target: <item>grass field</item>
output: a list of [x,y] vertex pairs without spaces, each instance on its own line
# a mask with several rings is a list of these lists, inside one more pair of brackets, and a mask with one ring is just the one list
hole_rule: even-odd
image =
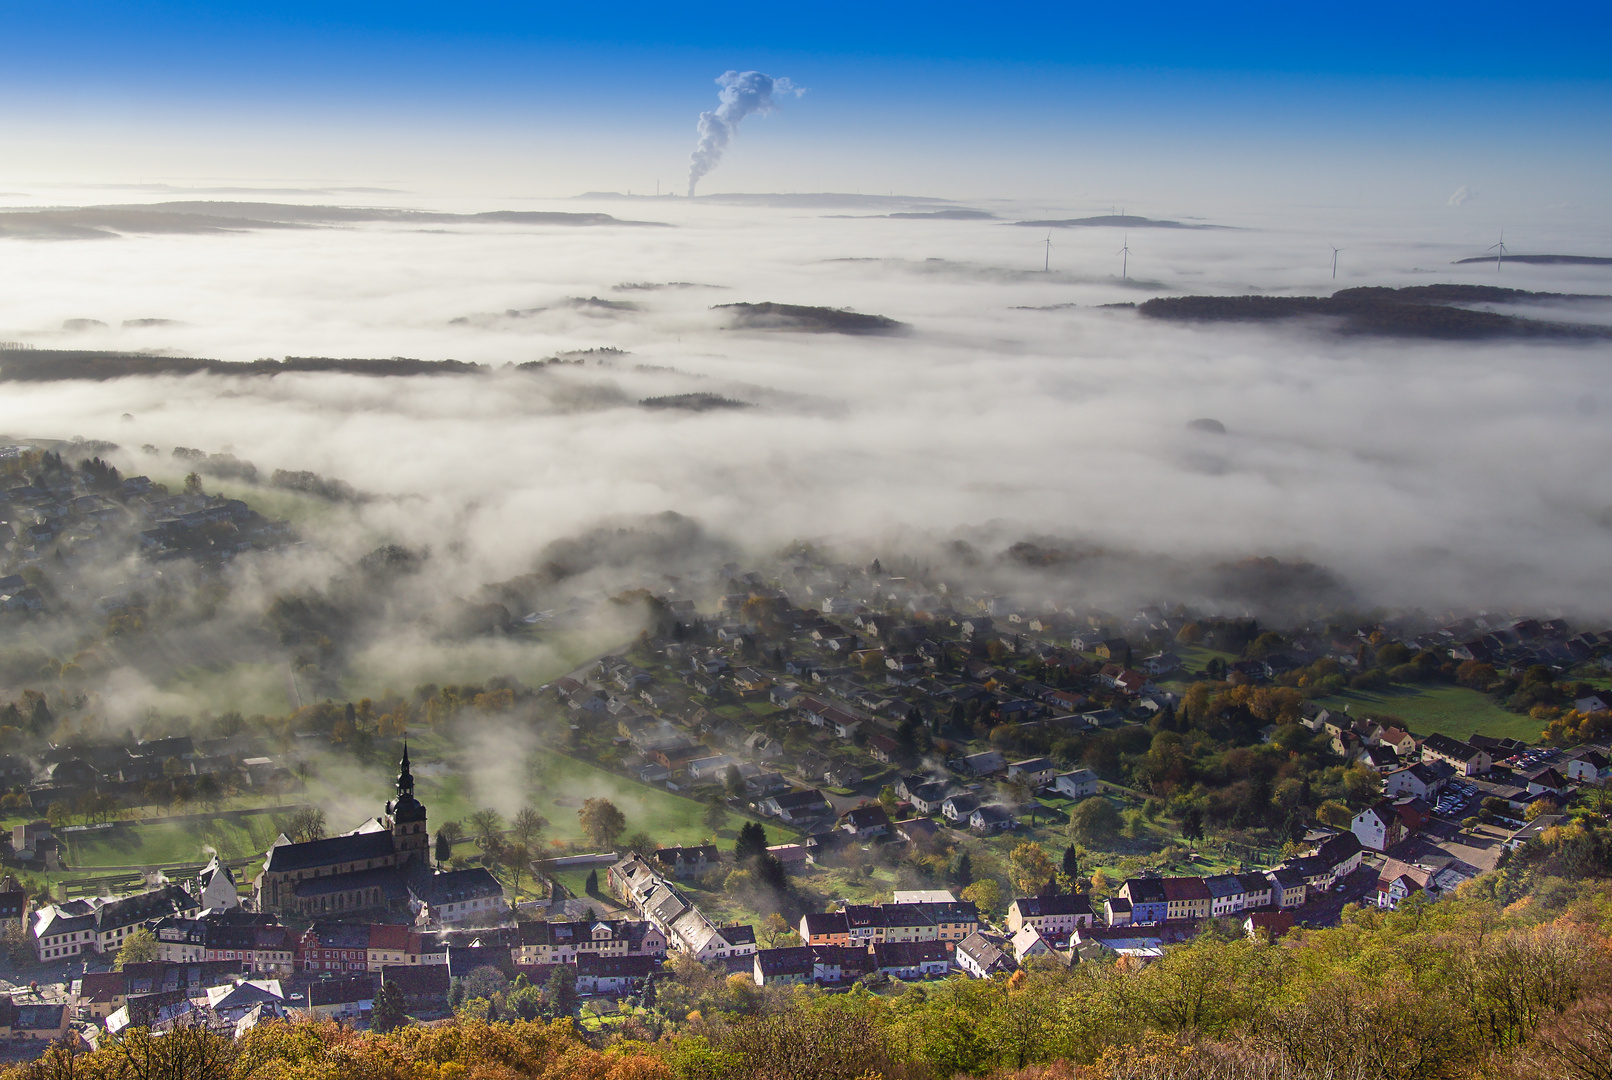
[[1534,718],[1502,709],[1481,692],[1457,686],[1433,686],[1429,687],[1396,687],[1385,692],[1349,691],[1319,700],[1329,708],[1341,708],[1347,703],[1353,713],[1371,715],[1386,713],[1401,717],[1417,735],[1440,733],[1463,739],[1479,733],[1495,737],[1508,737],[1532,742],[1538,740],[1543,724]]
[[[586,798],[603,797],[614,803],[627,819],[626,834],[642,830],[661,843],[694,843],[711,836],[703,821],[705,804],[651,785],[643,784],[553,751],[541,750],[531,756],[532,770],[524,773],[518,791],[499,791],[500,806],[531,805],[551,821],[546,835],[549,840],[578,841],[585,839],[576,813]],[[473,780],[458,774],[420,778],[417,793],[426,806],[432,826],[451,819],[462,820],[481,806]],[[433,755],[451,760],[452,748],[441,744],[436,736],[413,741],[415,763],[431,761]],[[730,813],[714,840],[730,846],[746,818]],[[769,824],[769,835],[779,833],[778,843],[796,835]]]
[[183,696],[216,713],[235,711],[247,715],[281,715],[290,712],[285,667],[277,663],[236,663],[217,667],[197,666],[180,670],[163,689]]
[[273,815],[251,815],[237,819],[218,817],[197,821],[122,828],[66,835],[68,864],[74,868],[136,866],[206,861],[209,847],[226,859],[243,858],[266,851],[277,833]]

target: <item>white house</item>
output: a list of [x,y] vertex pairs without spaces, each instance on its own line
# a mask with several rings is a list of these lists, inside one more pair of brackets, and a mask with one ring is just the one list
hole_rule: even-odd
[[1076,801],[1096,794],[1100,783],[1096,773],[1089,769],[1080,769],[1074,771],[1057,775],[1053,782],[1053,787],[1058,793]]

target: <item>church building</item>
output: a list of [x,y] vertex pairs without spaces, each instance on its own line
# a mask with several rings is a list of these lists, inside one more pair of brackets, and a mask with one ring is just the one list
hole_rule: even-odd
[[[268,851],[263,868],[253,887],[258,911],[313,916],[373,910],[409,911],[413,891],[430,891],[423,883],[433,879],[426,809],[414,796],[414,781],[405,744],[396,783],[396,798],[385,805],[384,814],[343,835],[294,844],[282,834]],[[478,875],[491,878],[483,869]]]

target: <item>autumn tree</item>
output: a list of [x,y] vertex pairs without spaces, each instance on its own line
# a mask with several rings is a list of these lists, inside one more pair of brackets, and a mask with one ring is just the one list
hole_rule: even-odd
[[515,815],[511,823],[511,831],[517,839],[528,846],[535,845],[549,824],[548,820],[532,806],[523,806]]
[[1003,897],[1001,886],[993,879],[986,878],[976,881],[963,890],[960,898],[974,903],[984,917],[993,919],[1002,911]]
[[319,807],[305,806],[299,808],[290,815],[286,825],[286,836],[295,842],[305,842],[322,839],[327,835],[327,829],[324,811]]
[[150,929],[142,926],[134,930],[126,936],[114,960],[114,970],[122,970],[127,964],[152,962],[159,959],[159,943]]
[[1071,810],[1067,830],[1068,835],[1071,840],[1089,847],[1100,847],[1109,842],[1122,825],[1122,817],[1108,799],[1100,795],[1094,795],[1083,800]]
[[626,828],[626,819],[620,810],[607,799],[596,797],[587,799],[578,811],[579,822],[583,830],[594,844],[601,849],[610,847]]
[[504,825],[501,815],[493,808],[483,808],[472,813],[467,819],[472,837],[484,852],[490,852],[501,845]]
[[1019,844],[1012,850],[1009,863],[1009,878],[1019,896],[1034,895],[1055,877],[1056,867],[1039,842],[1027,841]]
[[702,823],[714,839],[717,835],[719,830],[727,821],[727,809],[720,799],[712,798],[706,805],[702,814]]

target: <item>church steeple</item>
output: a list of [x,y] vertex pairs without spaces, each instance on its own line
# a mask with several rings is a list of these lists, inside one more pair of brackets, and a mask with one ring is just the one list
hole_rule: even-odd
[[400,861],[407,861],[417,855],[423,865],[429,861],[429,839],[426,810],[414,795],[414,782],[406,741],[395,783],[397,797],[385,806],[390,826],[396,840]]
[[406,797],[413,798],[414,781],[411,772],[407,744],[405,740],[400,765],[400,771],[395,783],[396,789],[400,799]]

